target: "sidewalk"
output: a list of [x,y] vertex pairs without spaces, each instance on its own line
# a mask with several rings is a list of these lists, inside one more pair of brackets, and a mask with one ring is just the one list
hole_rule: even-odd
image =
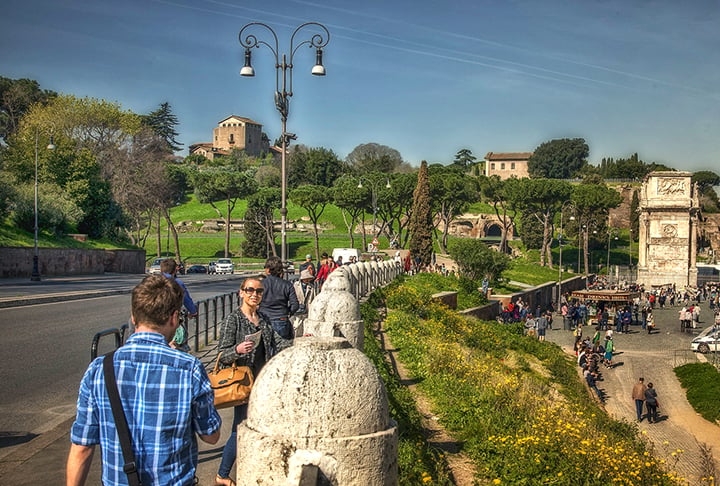
[[[48,432],[36,438],[6,457],[0,459],[0,484],[17,486],[34,485],[60,486],[65,484],[65,465],[70,445],[69,431],[74,419],[70,419]],[[213,485],[223,448],[230,434],[233,416],[233,409],[220,410],[223,422],[221,437],[217,444],[211,446],[199,440],[199,460],[197,474],[202,486]],[[101,456],[99,446],[95,451],[90,473],[86,485],[101,484]]]
[[[619,420],[636,423],[635,403],[631,398],[632,387],[639,377],[645,377],[645,383],[653,382],[658,393],[660,421],[651,425],[645,420],[637,425],[640,435],[653,443],[656,456],[667,460],[672,467],[676,460],[671,454],[678,449],[682,450],[673,468],[692,484],[702,484],[699,478],[703,476],[703,456],[700,443],[712,447],[717,468],[720,451],[720,427],[705,420],[696,413],[687,400],[685,391],[680,384],[672,368],[688,363],[712,359],[711,355],[705,356],[690,351],[690,342],[702,329],[697,328],[693,334],[680,332],[678,316],[679,307],[654,310],[656,329],[650,336],[637,325],[630,326],[630,333],[613,335],[616,348],[614,358],[615,366],[611,369],[601,368],[604,380],[597,383],[606,396],[605,408],[609,415]],[[555,330],[547,332],[546,339],[559,345],[569,354],[574,355],[573,349],[574,338],[571,331]],[[706,303],[702,303],[702,328],[712,325],[711,316]],[[584,335],[592,335],[594,328],[584,327]]]

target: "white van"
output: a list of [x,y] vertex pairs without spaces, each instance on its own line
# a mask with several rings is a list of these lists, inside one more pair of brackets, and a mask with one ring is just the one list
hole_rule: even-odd
[[343,264],[350,263],[351,257],[355,257],[355,262],[359,262],[361,257],[360,250],[353,248],[334,248],[332,254],[333,260],[337,263],[340,256]]

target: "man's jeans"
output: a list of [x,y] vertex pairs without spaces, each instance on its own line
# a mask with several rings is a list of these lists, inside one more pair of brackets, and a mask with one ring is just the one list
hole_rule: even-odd
[[644,400],[642,400],[636,399],[635,401],[636,409],[637,419],[639,422],[642,418],[643,414],[643,410]]
[[294,337],[294,331],[292,322],[289,318],[285,317],[286,318],[272,319],[270,321],[272,327],[279,335],[285,339],[292,340]]

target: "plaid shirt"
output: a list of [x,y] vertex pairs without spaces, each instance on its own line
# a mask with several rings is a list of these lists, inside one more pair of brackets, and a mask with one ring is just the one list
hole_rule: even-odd
[[[197,434],[210,435],[221,427],[221,419],[213,404],[214,396],[204,366],[192,355],[170,348],[161,334],[148,332],[132,334],[126,344],[115,352],[114,366],[123,407],[128,423],[136,461],[143,485],[192,485],[198,459]],[[103,358],[99,357],[91,363],[81,382],[77,407],[77,417],[71,429],[71,441],[75,444],[88,446],[100,444],[102,451],[103,485],[128,485],[127,477],[123,470],[124,461],[105,385],[102,366]]]

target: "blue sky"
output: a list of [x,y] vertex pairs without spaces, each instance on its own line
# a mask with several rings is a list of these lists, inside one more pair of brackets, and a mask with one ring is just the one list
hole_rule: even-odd
[[211,140],[212,127],[231,113],[261,122],[272,141],[280,134],[280,118],[273,101],[275,82],[274,58],[268,49],[253,49],[254,79],[238,76],[244,58],[237,34],[246,22],[267,22],[278,34],[281,53],[289,53],[291,31],[303,22],[316,21],[326,25],[332,35],[325,51],[326,78],[310,76],[315,52],[302,46],[295,54],[288,131],[298,134],[298,143],[332,149],[342,158],[360,143],[376,142],[396,149],[415,167],[422,161],[449,163],[460,148],[469,148],[480,159],[488,152],[531,152],[541,143],[556,138],[583,137],[590,146],[590,163],[597,164],[604,157],[627,157],[636,151],[645,162],[661,162],[682,170],[716,170],[720,151],[720,3],[715,0],[518,0],[407,1],[309,0],[4,0],[0,15],[0,76],[37,79],[43,88],[70,94],[108,99],[141,114],[169,101],[180,121],[180,140],[184,145]]

